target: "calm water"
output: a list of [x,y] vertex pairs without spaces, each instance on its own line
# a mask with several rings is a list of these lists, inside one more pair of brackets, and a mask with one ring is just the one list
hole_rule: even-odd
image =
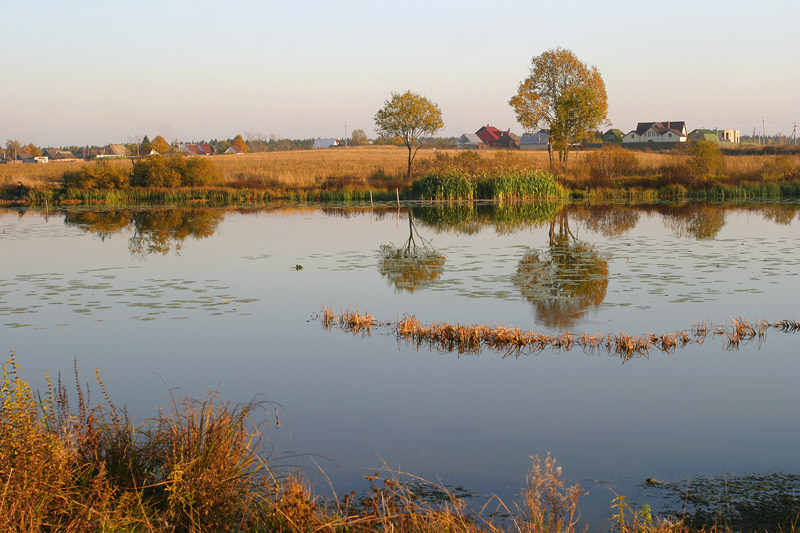
[[588,355],[579,349],[506,358],[490,351],[463,355],[408,347],[384,327],[365,337],[323,328],[312,316],[324,306],[358,309],[386,322],[411,313],[423,322],[486,323],[546,332],[657,334],[690,328],[698,320],[724,324],[731,317],[797,320],[800,289],[800,218],[797,203],[757,205],[656,204],[635,206],[531,206],[516,210],[497,206],[357,209],[304,207],[230,210],[194,209],[27,211],[0,211],[0,348],[14,351],[25,378],[41,388],[45,369],[70,379],[74,358],[86,382],[98,367],[113,398],[141,421],[168,402],[168,387],[178,387],[194,397],[218,389],[223,398],[237,403],[258,396],[281,403],[281,427],[268,431],[277,453],[302,455],[295,462],[315,469],[310,453],[338,488],[360,488],[362,476],[386,465],[481,494],[497,493],[507,500],[520,493],[532,455],[553,453],[569,482],[580,482],[590,493],[582,503],[583,516],[597,523],[606,518],[614,492],[661,507],[643,485],[646,478],[677,480],[696,476],[800,471],[800,406],[798,335],[771,331],[763,343],[753,342],[728,351],[719,337],[666,354],[657,351],[626,362],[604,353]]

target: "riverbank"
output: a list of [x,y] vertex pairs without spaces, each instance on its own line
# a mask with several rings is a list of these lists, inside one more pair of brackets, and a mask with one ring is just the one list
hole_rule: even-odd
[[[216,156],[204,160],[205,166],[213,170],[214,180],[192,181],[203,186],[165,186],[158,180],[136,182],[147,186],[131,186],[124,180],[135,171],[130,160],[105,161],[103,168],[114,177],[112,188],[95,179],[82,181],[74,176],[97,173],[98,164],[89,162],[55,163],[44,165],[0,165],[0,205],[138,204],[175,204],[200,203],[235,205],[279,200],[302,201],[353,201],[406,200],[418,198],[420,188],[414,185],[427,178],[458,175],[495,177],[523,172],[550,171],[546,152],[425,150],[419,153],[411,180],[404,175],[407,153],[404,148],[388,146],[370,146],[322,150],[311,150]],[[687,151],[671,152],[632,152],[618,148],[576,152],[569,169],[554,171],[558,183],[569,197],[607,199],[667,199],[682,198],[727,199],[800,197],[800,156],[793,154],[755,155],[691,154]],[[23,183],[26,192],[20,200],[16,198],[17,182]],[[505,189],[498,199],[520,196]]]

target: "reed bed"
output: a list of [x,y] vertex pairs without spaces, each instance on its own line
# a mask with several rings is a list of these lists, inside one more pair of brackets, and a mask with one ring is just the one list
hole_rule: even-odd
[[[728,324],[719,325],[708,322],[697,322],[688,330],[680,330],[672,333],[629,335],[623,332],[616,334],[589,333],[575,334],[567,331],[560,334],[549,334],[522,330],[505,326],[467,325],[443,323],[422,324],[415,316],[405,315],[394,323],[376,322],[371,315],[366,315],[372,324],[390,327],[395,335],[409,344],[418,348],[423,347],[443,352],[456,352],[460,354],[479,354],[484,349],[489,349],[505,357],[539,353],[545,350],[566,351],[578,348],[589,354],[604,350],[607,354],[618,356],[625,362],[635,357],[646,357],[655,350],[665,353],[671,353],[690,344],[703,344],[709,336],[722,338],[726,349],[732,350],[756,338],[764,342],[769,329],[787,333],[800,332],[800,324],[794,320],[783,320],[772,322],[759,318],[754,325],[742,317],[731,318]],[[354,321],[349,312],[336,319],[331,310],[323,308],[323,325],[329,327],[338,321],[343,330],[357,332],[362,329],[350,326]]]

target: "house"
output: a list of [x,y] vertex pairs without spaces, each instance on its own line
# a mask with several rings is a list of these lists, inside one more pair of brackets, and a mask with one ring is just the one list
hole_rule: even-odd
[[41,164],[46,164],[50,161],[49,160],[47,156],[31,156],[33,157],[28,157],[24,159],[23,160],[24,163]]
[[457,142],[457,149],[480,149],[485,147],[485,145],[481,139],[475,134],[471,134],[463,133],[459,138]]
[[688,137],[685,122],[681,121],[676,122],[669,121],[665,122],[639,122],[636,129],[623,136],[623,143],[669,143],[686,142]]
[[535,133],[524,134],[520,140],[520,150],[547,150],[549,141],[549,132],[546,130],[541,130]]
[[603,142],[607,144],[619,143],[623,142],[624,133],[621,129],[612,128],[605,132],[602,136]]
[[108,157],[128,157],[128,150],[124,145],[120,144],[109,144],[105,149],[104,154]]
[[170,150],[170,153],[190,156],[195,155],[202,156],[209,155],[213,155],[214,151],[213,147],[207,143],[181,143],[183,144],[178,144]]
[[501,136],[503,132],[487,124],[486,126],[482,127],[475,133],[481,140],[485,145],[490,147],[494,147],[497,141]]
[[716,143],[719,142],[719,138],[717,134],[714,130],[708,129],[696,129],[689,133],[688,137],[689,141],[693,142],[704,141]]
[[329,147],[339,146],[338,140],[331,138],[316,138],[313,145],[312,149],[331,148]]
[[47,157],[50,161],[57,162],[64,162],[77,161],[77,158],[70,150],[49,149],[43,152],[42,156]]
[[235,146],[230,146],[222,153],[227,154],[244,154],[244,151],[239,148]]
[[499,139],[495,142],[495,147],[499,148],[512,149],[519,149],[521,140],[519,136],[507,130],[507,131],[502,133]]
[[724,129],[726,130],[717,130],[718,137],[721,142],[740,144],[740,130]]

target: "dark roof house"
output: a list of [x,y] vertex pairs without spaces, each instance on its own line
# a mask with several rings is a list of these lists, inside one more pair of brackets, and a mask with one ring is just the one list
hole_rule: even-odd
[[496,141],[495,146],[499,148],[514,149],[520,149],[520,138],[517,134],[511,133],[509,129],[508,131],[502,133],[499,139]]

